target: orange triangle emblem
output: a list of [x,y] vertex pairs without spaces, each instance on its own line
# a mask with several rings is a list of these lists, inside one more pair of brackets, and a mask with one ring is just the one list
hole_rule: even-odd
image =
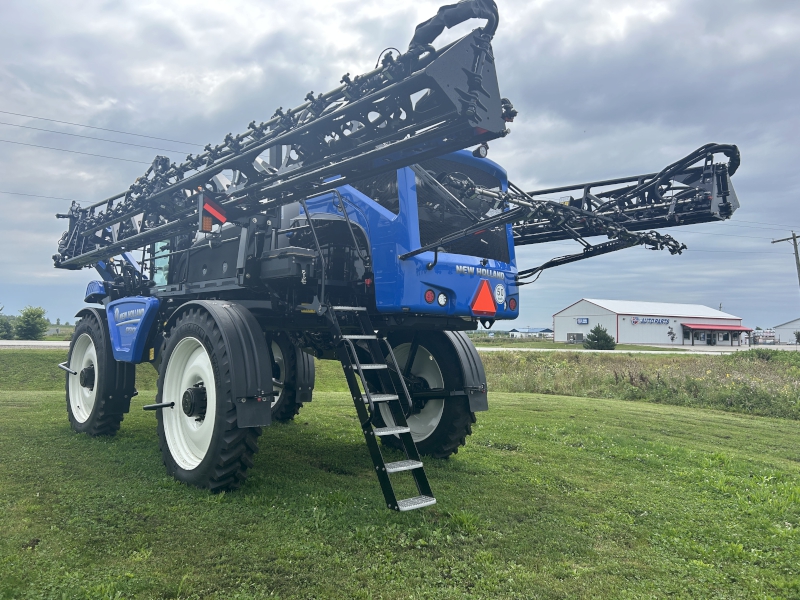
[[472,302],[471,307],[473,314],[481,316],[495,316],[497,309],[488,280],[482,279],[479,284],[477,292]]

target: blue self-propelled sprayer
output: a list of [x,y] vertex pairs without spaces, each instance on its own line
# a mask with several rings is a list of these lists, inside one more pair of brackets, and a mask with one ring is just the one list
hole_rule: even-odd
[[[160,156],[126,192],[84,207],[76,203],[61,217],[70,221],[53,261],[61,269],[96,268],[101,278],[89,285],[65,364],[68,417],[74,430],[92,435],[113,435],[135,396],[135,364],[149,362],[159,371],[157,398],[143,409],[155,411],[162,457],[169,473],[181,481],[216,491],[237,489],[248,474],[262,426],[293,418],[313,394],[315,358],[340,361],[388,508],[403,512],[435,503],[420,455],[445,458],[463,446],[478,412],[489,409],[483,363],[465,332],[519,315],[520,287],[535,280],[544,269],[634,246],[680,253],[686,246],[651,229],[728,219],[739,206],[730,178],[740,163],[736,146],[709,144],[656,173],[527,192],[509,182],[505,169],[487,158],[488,142],[505,136],[518,111],[500,94],[491,43],[500,19],[492,0],[467,0],[441,8],[435,17],[419,25],[405,54],[384,53],[374,71],[352,78],[345,74],[337,88],[325,94],[308,94],[303,104],[275,115],[178,164]],[[566,239],[580,243],[579,251],[531,268],[518,269],[515,247]],[[443,29],[476,17],[487,23],[459,40],[438,49],[432,45]],[[390,475],[405,471],[413,477],[419,495],[405,499],[396,498]],[[405,459],[385,463],[380,446],[402,450]]]

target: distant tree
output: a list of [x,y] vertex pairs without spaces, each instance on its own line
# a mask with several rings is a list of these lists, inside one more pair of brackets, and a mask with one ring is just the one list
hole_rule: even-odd
[[758,331],[762,330],[762,328],[758,326],[754,329],[756,330],[760,330]]
[[56,321],[56,325],[59,326],[61,325],[60,320],[60,318],[57,318]]
[[800,344],[800,331],[794,331],[793,333],[794,335],[796,344]]
[[616,343],[613,337],[609,334],[605,328],[600,325],[596,325],[587,335],[583,344],[583,347],[587,349],[604,350],[614,350],[616,346]]
[[26,306],[20,313],[20,315],[14,324],[14,333],[16,338],[22,340],[42,340],[50,324],[45,317],[45,309],[38,307]]
[[[4,315],[0,314],[0,339],[6,340],[13,339],[13,327],[9,319]],[[4,306],[0,306],[0,313],[2,313]]]

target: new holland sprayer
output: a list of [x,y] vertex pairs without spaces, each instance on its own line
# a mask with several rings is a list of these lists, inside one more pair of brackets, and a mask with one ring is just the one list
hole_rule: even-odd
[[[339,86],[324,94],[309,93],[302,104],[274,115],[178,164],[160,156],[125,192],[91,205],[72,203],[54,261],[57,269],[95,268],[101,277],[89,285],[65,364],[68,418],[74,430],[92,435],[114,435],[135,396],[135,365],[149,361],[159,372],[156,401],[143,408],[155,412],[160,449],[168,472],[180,481],[216,491],[236,489],[246,479],[263,426],[293,418],[314,390],[314,358],[340,361],[388,509],[405,511],[436,503],[420,456],[447,457],[463,446],[478,412],[488,410],[487,383],[481,359],[465,332],[519,315],[520,287],[533,281],[544,269],[635,246],[681,254],[685,246],[651,228],[728,220],[739,205],[730,179],[740,163],[737,146],[708,144],[659,172],[528,192],[510,182],[504,169],[487,158],[488,143],[506,136],[517,112],[499,90],[492,40],[500,20],[493,0],[466,0],[443,8],[417,28],[406,53],[384,52],[376,69],[357,77],[343,76]],[[530,269],[517,266],[516,246],[572,239],[583,248]],[[487,22],[459,40],[436,49],[432,44],[443,30],[472,18]],[[390,476],[400,472],[413,477],[419,495],[397,499]],[[402,450],[405,459],[385,463],[381,446]]]

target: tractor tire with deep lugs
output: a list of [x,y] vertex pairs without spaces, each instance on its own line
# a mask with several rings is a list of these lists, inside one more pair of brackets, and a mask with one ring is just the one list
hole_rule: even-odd
[[70,344],[67,365],[76,374],[66,373],[66,402],[68,417],[73,431],[94,436],[112,436],[118,431],[131,398],[135,393],[134,383],[135,365],[117,362],[113,357],[106,322],[95,316],[85,315],[76,326]]
[[[472,432],[472,424],[476,422],[475,414],[471,411],[467,397],[458,395],[451,396],[449,392],[464,390],[463,377],[457,354],[445,337],[436,333],[426,333],[420,341],[410,374],[422,382],[429,389],[440,389],[444,392],[441,399],[430,399],[422,409],[406,415],[413,439],[420,454],[440,458],[446,458],[458,452],[458,448],[465,445],[466,439]],[[399,333],[391,335],[389,339],[400,367],[404,369],[413,337],[413,333]],[[393,425],[394,421],[388,406],[381,404],[375,418],[377,424]],[[397,436],[382,436],[381,442],[389,447],[402,448]]]
[[257,439],[261,432],[260,428],[238,428],[233,395],[230,358],[219,327],[210,314],[201,308],[190,308],[178,317],[169,333],[160,367],[157,400],[160,405],[174,403],[174,407],[159,409],[157,428],[162,457],[168,473],[182,482],[217,492],[236,489],[245,481],[248,469],[253,466],[253,456],[258,450]]
[[272,401],[272,417],[273,421],[286,422],[292,420],[298,413],[303,404],[298,398],[298,392],[296,388],[296,381],[298,372],[297,350],[285,333],[279,332],[269,336],[268,342],[272,356],[273,372],[273,390],[278,393]]

